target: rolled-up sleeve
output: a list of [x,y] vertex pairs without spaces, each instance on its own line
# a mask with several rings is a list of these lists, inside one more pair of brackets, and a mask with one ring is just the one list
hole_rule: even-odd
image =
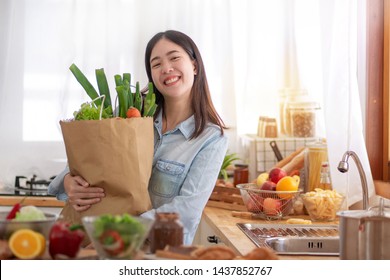
[[55,195],[58,200],[61,200],[66,201],[68,198],[64,188],[64,177],[68,172],[69,174],[69,169],[67,166],[63,171],[54,178],[51,182],[48,187],[48,193],[52,195]]

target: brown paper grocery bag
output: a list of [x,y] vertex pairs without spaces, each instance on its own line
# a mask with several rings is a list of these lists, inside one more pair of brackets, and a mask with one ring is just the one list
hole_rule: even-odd
[[92,215],[129,213],[134,215],[138,215],[150,209],[151,204],[148,192],[148,185],[152,167],[154,144],[153,117],[123,119],[119,118],[114,118],[99,120],[88,120],[64,122],[60,122],[71,175],[80,175],[92,186],[104,188],[105,196],[101,202],[93,205],[87,210],[79,213],[67,202],[61,213],[62,219],[73,223],[81,223],[81,217]]

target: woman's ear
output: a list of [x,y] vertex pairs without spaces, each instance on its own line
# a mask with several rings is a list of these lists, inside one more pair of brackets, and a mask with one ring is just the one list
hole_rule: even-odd
[[193,67],[194,75],[197,75],[197,64],[195,59],[193,62]]

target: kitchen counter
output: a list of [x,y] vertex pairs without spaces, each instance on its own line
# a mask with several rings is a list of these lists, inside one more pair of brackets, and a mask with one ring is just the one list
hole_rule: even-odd
[[[58,201],[56,197],[44,196],[25,196],[25,199],[23,202],[24,205],[31,205],[39,207],[61,207],[61,208],[65,205],[65,201]],[[0,196],[0,205],[3,206],[12,206],[17,203],[21,201],[24,197],[24,196],[11,196],[7,195],[7,196],[3,195],[5,196]]]
[[[220,208],[210,207],[205,207],[202,218],[212,229],[222,242],[237,252],[237,254],[244,255],[257,247],[236,225],[238,223],[276,224],[277,223],[286,224],[286,220],[276,221],[269,221],[258,219],[248,219],[233,217],[232,215],[232,211]],[[332,260],[339,259],[339,256],[329,256],[287,255],[280,255],[281,259],[302,259]],[[337,222],[317,223],[318,224],[333,225],[337,224]],[[300,218],[309,219],[309,216],[294,216],[294,218]]]

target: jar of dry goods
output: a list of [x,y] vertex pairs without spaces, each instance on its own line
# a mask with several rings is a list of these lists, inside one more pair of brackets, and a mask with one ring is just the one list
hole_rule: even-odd
[[289,103],[289,109],[291,121],[292,136],[300,138],[308,138],[316,136],[316,116],[317,112],[320,108],[318,102],[304,101],[299,102],[293,102]]
[[305,176],[307,177],[305,192],[312,191],[320,186],[322,164],[325,162],[328,162],[328,156],[327,147],[326,143],[322,142],[317,142],[308,145],[308,149],[306,149],[305,166]]
[[289,103],[299,101],[308,97],[308,93],[307,90],[303,89],[283,88],[285,89],[280,90],[279,93],[279,116],[280,126],[279,126],[281,134],[290,137],[292,136],[291,125],[291,119],[289,109],[288,107]]
[[275,118],[267,118],[266,121],[264,131],[264,137],[267,138],[277,138],[278,134],[278,132],[277,123]]
[[150,236],[150,252],[154,253],[158,250],[163,250],[167,244],[168,245],[173,247],[177,247],[183,244],[183,227],[179,219],[179,214],[172,212],[160,212],[155,214],[155,222],[152,228]]
[[249,174],[248,165],[246,164],[235,164],[234,175],[233,180],[234,186],[237,186],[238,184],[242,184],[250,182],[249,181]]
[[263,116],[260,116],[259,119],[258,123],[258,127],[257,136],[261,138],[263,138],[265,134],[264,130],[265,124],[267,117]]

